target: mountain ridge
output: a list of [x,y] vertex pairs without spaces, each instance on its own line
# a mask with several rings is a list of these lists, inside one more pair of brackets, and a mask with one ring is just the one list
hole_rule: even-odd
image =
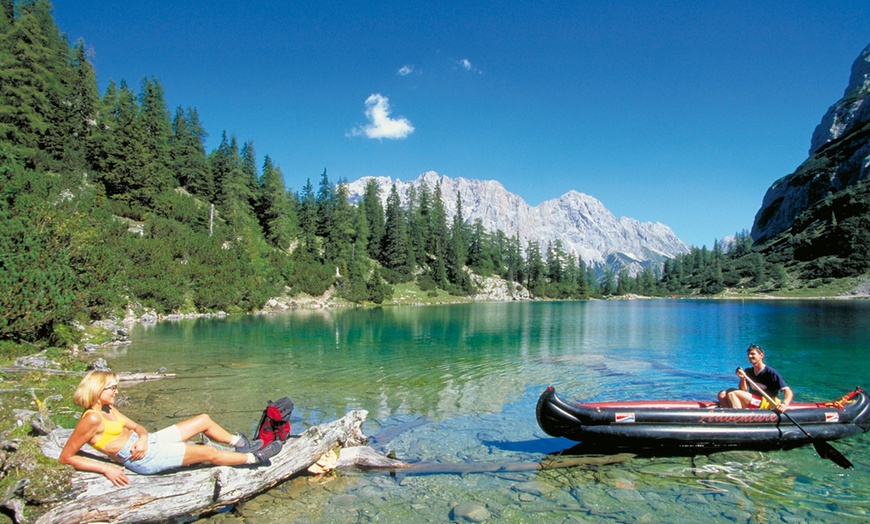
[[762,204],[755,217],[750,235],[757,244],[761,244],[790,229],[801,214],[826,198],[858,183],[870,177],[870,75],[870,44],[864,48],[852,66],[849,82],[842,97],[827,110],[813,133],[808,157],[794,172],[775,181],[764,195]]
[[616,271],[624,267],[632,276],[647,267],[660,265],[665,259],[689,252],[690,246],[678,238],[667,225],[657,222],[643,222],[627,217],[616,217],[598,199],[574,189],[559,197],[531,206],[519,196],[510,192],[497,180],[479,180],[441,175],[434,171],[428,171],[407,182],[389,177],[363,177],[348,184],[349,199],[353,204],[359,201],[369,180],[374,179],[380,188],[382,204],[386,202],[392,186],[395,182],[403,207],[408,206],[407,189],[424,184],[432,190],[440,183],[444,208],[449,218],[456,214],[456,194],[460,195],[464,221],[470,225],[479,219],[487,231],[501,230],[508,236],[517,235],[524,250],[529,241],[537,241],[544,252],[549,242],[561,240],[565,251],[581,255],[585,263],[601,273],[608,267]]

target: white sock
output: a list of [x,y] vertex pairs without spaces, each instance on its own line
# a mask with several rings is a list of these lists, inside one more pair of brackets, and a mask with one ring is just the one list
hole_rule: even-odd
[[247,453],[247,459],[246,464],[254,464],[259,463],[259,461],[253,453]]
[[236,434],[234,435],[233,435],[229,443],[229,445],[234,447],[238,444],[241,439],[241,435],[237,434]]

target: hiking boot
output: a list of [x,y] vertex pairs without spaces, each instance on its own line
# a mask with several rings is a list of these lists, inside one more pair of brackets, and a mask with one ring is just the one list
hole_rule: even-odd
[[283,446],[281,441],[276,440],[258,450],[252,452],[259,464],[268,464],[270,458],[274,456],[280,452]]
[[247,436],[243,433],[239,433],[239,440],[234,447],[236,452],[243,453],[249,453],[258,450],[263,447],[263,441],[258,439],[253,441],[249,440]]

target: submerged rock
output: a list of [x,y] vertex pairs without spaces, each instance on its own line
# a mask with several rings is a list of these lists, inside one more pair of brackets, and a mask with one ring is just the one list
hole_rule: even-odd
[[450,515],[450,519],[454,521],[481,522],[488,520],[491,516],[490,512],[482,505],[474,503],[462,503],[452,508]]

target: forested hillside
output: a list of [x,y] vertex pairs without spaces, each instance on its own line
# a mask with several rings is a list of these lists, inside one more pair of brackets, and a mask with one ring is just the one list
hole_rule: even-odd
[[431,194],[425,187],[411,197],[412,205],[402,209],[397,193],[390,195],[384,208],[375,185],[369,188],[360,206],[349,205],[343,181],[331,182],[325,171],[298,191],[287,191],[281,170],[268,156],[258,157],[253,144],[224,131],[219,147],[208,153],[204,148],[206,133],[194,107],[167,108],[163,88],[157,78],[145,77],[134,89],[123,78],[99,94],[84,41],[70,45],[55,25],[48,0],[3,1],[0,19],[0,163],[0,289],[0,338],[69,344],[77,336],[70,324],[121,312],[128,306],[154,308],[159,312],[190,311],[251,311],[281,292],[320,294],[332,286],[349,301],[380,303],[391,295],[390,284],[415,280],[424,291],[438,288],[460,295],[474,291],[468,268],[483,274],[499,274],[528,285],[538,296],[586,297],[586,272],[582,261],[565,253],[560,246],[520,246],[501,232],[488,232],[464,222],[461,210],[448,222],[439,190]]
[[716,293],[732,285],[772,290],[787,281],[780,258],[774,266],[752,249],[748,237],[740,238],[727,254],[717,242],[711,252],[703,248],[634,277],[607,272],[599,281],[580,257],[567,251],[559,241],[521,245],[516,236],[485,230],[480,222],[466,223],[458,197],[454,216],[448,217],[440,188],[412,187],[404,207],[394,185],[383,206],[379,186],[371,182],[358,205],[349,204],[345,180],[332,181],[324,170],[297,190],[285,187],[284,174],[268,155],[259,156],[253,144],[223,130],[219,146],[209,153],[204,146],[207,134],[194,106],[168,109],[160,80],[147,76],[132,86],[124,79],[110,82],[100,94],[84,41],[70,44],[55,24],[49,0],[0,0],[0,290],[0,339],[69,345],[80,336],[75,324],[146,308],[161,312],[256,311],[270,298],[282,294],[322,294],[329,289],[350,302],[379,304],[390,298],[394,284],[410,282],[424,292],[469,295],[475,291],[474,275],[495,275],[526,287],[533,297],[568,299],[627,293],[658,295]]

